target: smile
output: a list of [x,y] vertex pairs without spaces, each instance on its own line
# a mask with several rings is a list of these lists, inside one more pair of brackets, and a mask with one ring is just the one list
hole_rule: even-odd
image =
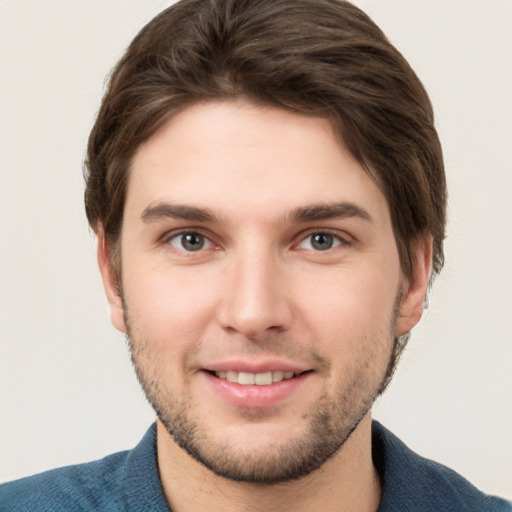
[[215,371],[214,373],[219,379],[226,380],[232,383],[236,383],[242,385],[256,385],[263,386],[268,385],[285,380],[290,379],[296,376],[294,372],[278,370],[259,373],[253,373],[241,371],[240,372],[229,370],[231,371]]
[[[209,388],[215,392],[212,397],[220,397],[222,402],[226,401],[238,408],[266,408],[275,406],[288,399],[295,397],[300,400],[299,390],[309,382],[315,370],[302,368],[295,365],[283,364],[271,364],[267,362],[263,368],[249,367],[249,364],[242,364],[238,367],[233,363],[221,363],[223,368],[212,368],[199,372],[206,378]],[[281,369],[277,370],[271,369],[276,367]],[[239,371],[240,367],[245,371]]]

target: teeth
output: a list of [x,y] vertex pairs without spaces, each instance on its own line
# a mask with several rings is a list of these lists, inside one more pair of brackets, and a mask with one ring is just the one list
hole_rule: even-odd
[[214,373],[218,378],[243,385],[267,385],[284,380],[294,378],[294,372],[284,372],[280,370],[272,371],[258,373],[243,372],[231,371],[219,371]]
[[236,383],[238,382],[238,372],[232,371],[228,371],[226,377],[226,378],[229,382]]
[[244,372],[239,372],[238,377],[238,383],[244,385],[254,385],[256,376],[255,374]]

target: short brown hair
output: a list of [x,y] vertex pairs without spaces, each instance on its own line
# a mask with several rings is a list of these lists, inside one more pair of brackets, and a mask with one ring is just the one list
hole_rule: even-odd
[[154,134],[173,114],[199,101],[245,98],[256,103],[280,107],[306,115],[326,117],[354,156],[373,178],[387,198],[402,268],[407,277],[412,273],[411,252],[419,235],[431,235],[433,240],[433,276],[442,268],[446,205],[446,187],[441,146],[434,125],[432,107],[425,89],[407,62],[366,14],[348,2],[335,0],[182,0],[162,12],[141,30],[113,71],[89,140],[85,168],[86,189],[85,202],[89,223],[95,231],[102,229],[110,246],[115,249],[121,231],[130,163],[139,146]]

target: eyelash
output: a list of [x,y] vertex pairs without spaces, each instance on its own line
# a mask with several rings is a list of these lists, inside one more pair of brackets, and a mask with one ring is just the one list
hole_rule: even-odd
[[[188,253],[201,252],[205,249],[203,245],[208,244],[210,248],[215,245],[210,239],[209,237],[197,230],[188,230],[174,233],[173,233],[165,237],[163,241],[167,244],[171,245],[177,250],[181,252]],[[202,240],[203,244],[196,250],[186,250],[183,246],[184,236],[193,236],[198,237]],[[173,245],[172,240],[179,240],[181,237],[181,249]]]
[[340,235],[338,232],[334,232],[328,229],[326,230],[314,230],[309,232],[304,236],[302,236],[299,243],[294,245],[297,247],[302,244],[307,240],[311,240],[315,236],[321,235],[333,238],[333,246],[328,247],[324,249],[302,249],[305,250],[312,250],[315,252],[326,252],[330,250],[330,249],[334,249],[340,246],[346,246],[350,244],[349,240],[345,237]]
[[[293,245],[294,247],[300,250],[308,250],[319,253],[328,251],[337,247],[350,245],[350,241],[346,237],[342,236],[337,232],[333,232],[330,230],[314,230],[302,235],[299,242]],[[210,249],[218,247],[211,241],[209,237],[198,230],[188,230],[184,231],[172,233],[164,237],[163,242],[172,246],[177,250],[184,253],[192,254],[196,252],[199,253],[206,249]],[[324,249],[302,248],[299,246],[309,240],[311,240],[310,245],[312,245],[312,237],[320,235],[331,238],[332,244]],[[191,236],[200,237],[202,244],[195,250],[188,250],[183,246],[184,236]],[[177,243],[182,245],[181,247],[177,247],[171,242],[176,239]],[[204,245],[208,245],[208,247],[204,247]],[[179,240],[181,237],[181,243]]]

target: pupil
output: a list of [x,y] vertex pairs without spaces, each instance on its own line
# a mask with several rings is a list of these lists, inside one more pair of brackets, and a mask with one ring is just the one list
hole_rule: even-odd
[[327,234],[317,234],[312,236],[312,245],[315,249],[320,250],[326,250],[332,247],[333,243],[333,238],[331,235]]
[[183,236],[182,240],[182,244],[185,249],[191,251],[196,251],[201,249],[204,245],[204,239],[201,235],[193,234],[187,234]]

